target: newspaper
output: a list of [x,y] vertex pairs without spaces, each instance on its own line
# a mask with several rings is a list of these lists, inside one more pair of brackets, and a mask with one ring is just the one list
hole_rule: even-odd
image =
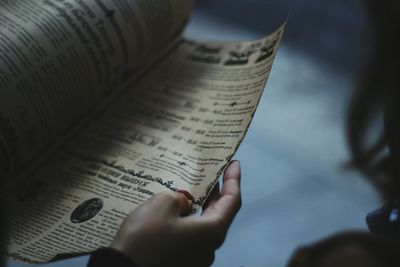
[[153,57],[159,57],[166,46],[180,34],[189,17],[193,1],[185,0],[10,0],[1,0],[0,5],[0,126],[0,174],[23,169],[27,165],[35,158],[46,150],[67,131],[74,126],[89,112],[101,103],[108,100],[126,82]]
[[[11,82],[0,84],[0,154],[2,173],[10,173],[12,167],[22,168],[61,138],[72,128],[78,129],[53,150],[50,157],[38,164],[15,190],[15,214],[11,220],[8,255],[16,261],[37,264],[85,254],[110,244],[124,218],[141,203],[153,195],[166,190],[185,190],[190,192],[195,208],[200,208],[240,144],[249,126],[266,83],[283,31],[283,26],[271,35],[258,41],[229,43],[199,42],[181,39],[175,41],[190,13],[192,3],[186,1],[62,0],[45,1],[5,1],[0,4],[0,25],[18,25],[38,41],[38,46],[48,53],[46,61],[56,65],[39,64],[25,75],[26,79],[12,79],[12,70],[23,69],[26,65],[14,63],[17,69],[0,69],[0,83],[8,77]],[[28,8],[50,17],[57,13],[55,26],[67,28],[93,17],[93,25],[87,22],[88,28],[94,27],[96,18],[113,18],[103,29],[103,34],[111,36],[109,45],[114,47],[114,53],[98,57],[108,61],[103,63],[95,61],[88,54],[82,69],[71,60],[84,60],[86,55],[78,54],[76,59],[62,53],[85,48],[82,40],[71,41],[70,47],[66,43],[55,49],[41,27],[35,28],[34,18],[21,12]],[[119,41],[114,24],[119,25],[121,37],[133,39],[126,42]],[[0,34],[0,47],[6,47],[6,32]],[[10,51],[10,59],[19,62]],[[74,10],[81,10],[81,20]],[[93,47],[94,54],[99,53],[100,49]],[[26,109],[21,116],[20,107]],[[134,75],[135,83],[129,82]],[[124,53],[123,42],[127,49]]]

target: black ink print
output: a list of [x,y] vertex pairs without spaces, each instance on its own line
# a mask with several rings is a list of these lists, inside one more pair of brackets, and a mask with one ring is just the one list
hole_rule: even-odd
[[202,44],[197,47],[195,51],[199,53],[206,54],[220,54],[222,48],[220,47],[213,47],[207,46]]
[[214,47],[203,45],[198,45],[192,54],[188,55],[187,59],[191,60],[192,61],[205,63],[214,64],[219,64],[221,60],[220,53],[222,48],[220,47]]
[[267,59],[273,55],[274,51],[274,49],[276,42],[275,42],[271,45],[265,46],[261,48],[261,53],[257,60],[256,59],[256,63],[263,61]]
[[224,65],[231,65],[229,66],[238,65],[244,65],[248,64],[250,56],[256,52],[253,50],[247,50],[249,51],[240,52],[236,51],[232,51],[229,53],[230,57],[225,63]]
[[70,218],[71,222],[76,223],[82,223],[87,221],[91,219],[97,215],[101,210],[103,207],[104,203],[102,199],[98,198],[94,198],[87,200],[82,203],[77,207],[75,209],[72,213]]

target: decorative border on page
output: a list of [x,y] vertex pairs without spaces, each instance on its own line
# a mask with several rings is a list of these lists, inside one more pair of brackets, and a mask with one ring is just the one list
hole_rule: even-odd
[[[72,151],[68,149],[64,149],[63,151],[68,154],[72,155],[86,161],[90,161],[98,163],[117,170],[124,173],[138,178],[143,179],[154,182],[156,182],[164,186],[173,191],[179,190],[179,188],[174,187],[174,181],[170,180],[166,181],[160,177],[154,177],[151,175],[144,173],[144,171],[136,171],[132,169],[127,168],[121,165],[118,165],[116,161],[110,161],[106,159],[86,154],[79,153]],[[201,206],[212,189],[214,187],[215,183],[208,186],[206,195],[202,196],[197,199],[193,198],[192,200],[193,204]]]

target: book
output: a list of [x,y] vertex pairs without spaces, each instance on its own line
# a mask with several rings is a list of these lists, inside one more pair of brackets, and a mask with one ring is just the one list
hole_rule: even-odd
[[37,264],[89,253],[110,244],[124,218],[141,203],[153,195],[166,190],[184,190],[190,193],[195,208],[200,208],[242,141],[247,131],[266,83],[284,28],[280,27],[273,34],[260,40],[245,42],[202,42],[183,39],[182,32],[190,16],[194,0],[5,0],[0,2],[0,169],[2,189],[15,200],[12,209],[7,255],[18,262]]

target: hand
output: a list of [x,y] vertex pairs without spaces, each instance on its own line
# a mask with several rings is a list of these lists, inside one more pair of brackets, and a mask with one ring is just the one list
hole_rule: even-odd
[[192,208],[192,204],[182,193],[168,192],[157,194],[133,211],[123,223],[111,247],[124,253],[132,258],[135,263],[142,267],[177,266],[196,266],[201,267],[211,265],[214,260],[214,252],[224,241],[228,229],[241,205],[240,180],[240,165],[238,161],[233,161],[225,171],[223,179],[223,185],[220,194],[218,185],[211,195],[206,208],[204,208],[201,216],[188,216]]

